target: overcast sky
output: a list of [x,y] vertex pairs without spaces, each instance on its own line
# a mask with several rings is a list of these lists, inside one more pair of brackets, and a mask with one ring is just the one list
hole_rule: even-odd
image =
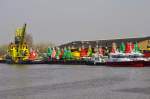
[[70,41],[85,40],[92,40],[105,39],[116,38],[135,37],[150,36],[150,0],[0,0],[0,44],[7,44],[13,40],[15,30],[18,26],[22,26],[25,21],[27,24],[27,32],[33,36],[35,42],[53,42],[59,44],[65,43]]

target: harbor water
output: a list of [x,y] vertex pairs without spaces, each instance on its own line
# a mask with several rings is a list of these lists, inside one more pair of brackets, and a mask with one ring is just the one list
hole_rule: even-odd
[[14,65],[0,64],[0,99],[150,99],[150,68],[148,67],[116,67],[98,66],[76,65],[21,65]]

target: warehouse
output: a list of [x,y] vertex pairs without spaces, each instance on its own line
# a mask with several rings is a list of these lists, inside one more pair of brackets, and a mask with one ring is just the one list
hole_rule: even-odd
[[89,41],[76,41],[64,44],[59,46],[59,47],[63,48],[66,47],[73,47],[78,48],[82,46],[83,46],[87,48],[89,45],[93,47],[91,48],[97,47],[95,46],[99,46],[111,48],[113,42],[115,42],[117,45],[118,46],[123,42],[125,43],[130,42],[134,42],[132,43],[138,42],[138,44],[140,48],[142,51],[149,50],[150,50],[150,48],[148,48],[148,45],[150,47],[150,37],[142,37],[138,38],[132,38],[118,39],[105,40],[101,40]]

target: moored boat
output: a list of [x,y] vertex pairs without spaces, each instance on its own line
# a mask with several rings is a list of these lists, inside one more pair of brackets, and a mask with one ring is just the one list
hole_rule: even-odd
[[113,43],[112,50],[110,54],[109,53],[109,58],[107,62],[106,61],[106,65],[111,66],[116,66],[125,67],[123,66],[128,67],[128,66],[131,67],[142,67],[144,66],[145,58],[143,58],[143,54],[139,51],[137,43],[133,45],[131,42],[129,43],[127,43],[125,47],[124,46],[123,48],[124,44],[121,45],[122,50],[118,51],[115,43]]

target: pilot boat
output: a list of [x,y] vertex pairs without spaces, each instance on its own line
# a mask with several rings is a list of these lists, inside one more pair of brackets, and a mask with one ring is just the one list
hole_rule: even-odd
[[118,51],[115,43],[113,43],[112,50],[110,54],[109,53],[109,57],[106,63],[108,66],[120,66],[120,67],[124,66],[127,67],[125,66],[134,67],[142,67],[144,66],[144,62],[146,59],[144,58],[142,53],[140,53],[137,43],[135,44],[134,44],[130,42],[131,43],[127,43],[125,47],[122,46],[124,46],[123,42],[121,45],[122,49],[120,48],[122,50]]

